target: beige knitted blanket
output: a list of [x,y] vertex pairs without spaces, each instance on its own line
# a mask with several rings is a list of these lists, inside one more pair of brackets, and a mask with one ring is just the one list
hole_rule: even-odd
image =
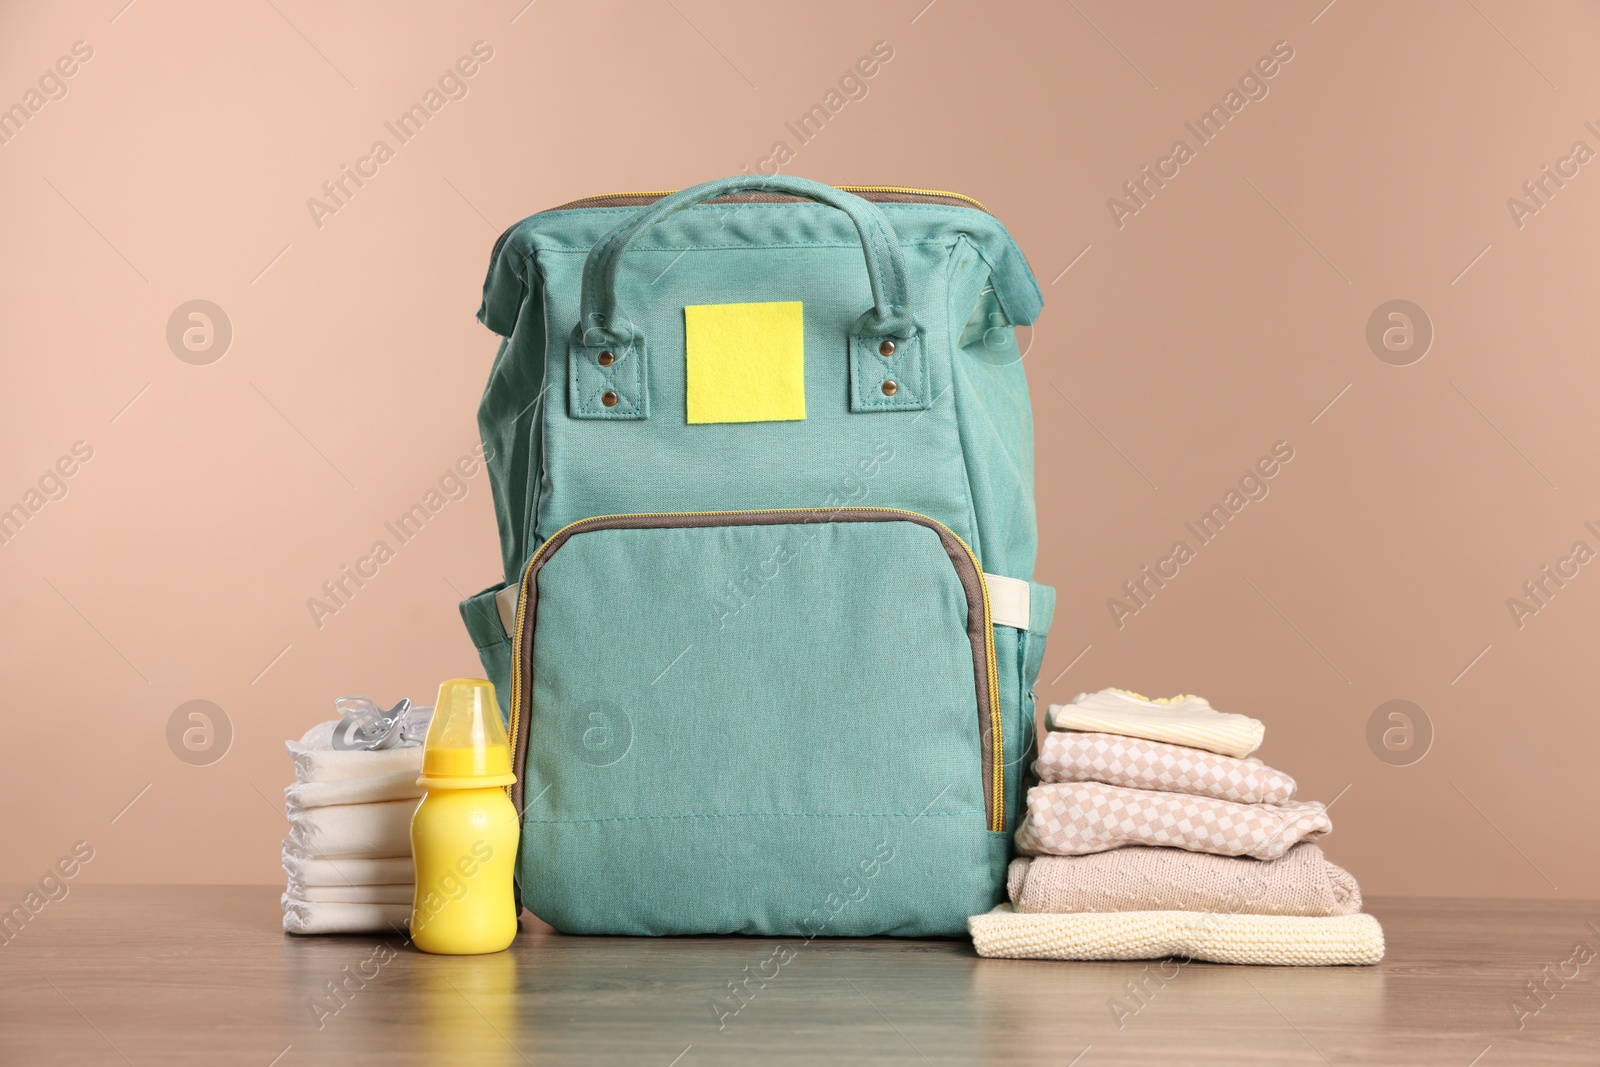
[[1277,860],[1264,861],[1246,857],[1226,857],[1169,848],[1131,846],[1083,856],[1049,856],[1013,859],[1008,870],[1008,897],[1018,913],[1054,913],[1165,910],[1308,916],[1349,915],[1360,911],[1362,899],[1358,883],[1350,873],[1326,859],[1317,844],[1299,843]]
[[1017,851],[1024,855],[1080,855],[1130,845],[1160,845],[1227,856],[1247,855],[1260,859],[1275,859],[1299,841],[1320,838],[1333,829],[1322,803],[1293,801],[1282,805],[1245,804],[1185,794],[1126,788],[1090,782],[1038,785],[1027,792],[1027,813],[1015,836]]
[[1089,960],[1131,960],[1176,957],[1222,963],[1298,966],[1376,964],[1384,955],[1384,939],[1381,925],[1369,914],[1324,917],[1237,915],[1184,911],[1150,911],[1062,914],[1018,914],[1007,904],[969,919],[969,929],[980,956],[1021,959]]
[[1293,798],[1297,785],[1291,777],[1254,758],[1236,758],[1178,745],[1112,734],[1069,731],[1047,732],[1034,768],[1042,783],[1090,781],[1133,788],[1192,794],[1243,803],[1283,803]]

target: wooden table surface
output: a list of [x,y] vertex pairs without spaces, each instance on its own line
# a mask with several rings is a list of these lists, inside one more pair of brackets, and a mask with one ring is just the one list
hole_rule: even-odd
[[[719,1064],[983,1063],[1094,1067],[1109,1064],[1434,1064],[1455,1067],[1600,1062],[1600,903],[1389,899],[1367,902],[1387,929],[1388,958],[1373,968],[1262,968],[1206,964],[1078,963],[984,960],[962,941],[818,941],[806,946],[736,1012],[727,986],[768,958],[779,941],[740,938],[648,939],[563,937],[528,919],[511,951],[488,957],[428,957],[399,938],[283,936],[275,887],[76,887],[0,946],[0,1064],[185,1064],[296,1067],[303,1064],[632,1064],[679,1067]],[[24,888],[7,886],[0,901],[20,901]],[[1545,983],[1542,1003],[1528,994],[1529,981]]]

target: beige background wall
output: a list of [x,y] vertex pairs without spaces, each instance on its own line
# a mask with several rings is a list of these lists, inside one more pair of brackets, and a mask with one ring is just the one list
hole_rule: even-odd
[[[305,604],[476,443],[474,409],[496,343],[472,318],[494,236],[523,215],[590,192],[677,187],[756,166],[788,141],[786,172],[838,183],[906,184],[967,192],[1005,219],[1037,271],[1049,301],[1027,355],[1038,426],[1041,574],[1062,596],[1039,694],[1052,701],[1106,685],[1198,693],[1269,723],[1263,756],[1299,777],[1305,796],[1338,799],[1329,850],[1375,893],[1600,896],[1593,798],[1600,565],[1585,566],[1519,627],[1506,601],[1581,541],[1600,552],[1600,455],[1594,327],[1600,164],[1562,163],[1578,140],[1600,152],[1600,9],[1576,4],[1308,2],[1211,5],[812,3],[777,9],[707,0],[367,5],[112,1],[7,7],[0,19],[0,104],[22,103],[59,58],[92,48],[1,148],[0,507],[42,505],[0,549],[4,609],[0,880],[33,880],[79,839],[95,848],[85,881],[276,881],[285,739],[327,714],[338,693],[428,697],[440,678],[478,670],[454,603],[497,577],[497,542],[483,474],[319,629]],[[1294,457],[1144,608],[1115,622],[1106,601],[1177,540],[1280,440]],[[1420,305],[1435,333],[1425,357],[1404,367],[1380,360],[1366,339],[1369,316],[1395,298]],[[222,760],[193,766],[168,748],[168,718],[192,699],[219,705],[234,733]],[[415,139],[399,147],[385,129],[480,40],[493,53]],[[809,144],[785,130],[881,40],[894,56]],[[1209,145],[1185,130],[1279,42],[1292,53]],[[1376,755],[1368,719],[1392,699],[1414,701],[1433,730],[1431,749]],[[195,353],[168,344],[168,317],[197,298],[224,310],[232,342]],[[306,201],[384,137],[396,151],[342,208],[315,221]],[[1119,226],[1106,202],[1182,138],[1195,156]],[[1535,214],[1507,207],[1545,163],[1573,174]],[[28,497],[61,456],[67,477]]]

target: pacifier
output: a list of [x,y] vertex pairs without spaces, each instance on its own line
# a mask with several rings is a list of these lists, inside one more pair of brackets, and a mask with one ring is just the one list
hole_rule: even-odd
[[332,734],[332,748],[340,750],[366,750],[371,751],[422,745],[433,712],[433,707],[413,707],[409,698],[403,698],[387,711],[370,698],[363,696],[338,697],[334,703],[342,719]]

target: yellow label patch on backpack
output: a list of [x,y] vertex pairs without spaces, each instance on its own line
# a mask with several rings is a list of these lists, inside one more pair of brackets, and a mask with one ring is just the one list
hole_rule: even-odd
[[802,301],[685,306],[687,422],[693,424],[805,420]]

